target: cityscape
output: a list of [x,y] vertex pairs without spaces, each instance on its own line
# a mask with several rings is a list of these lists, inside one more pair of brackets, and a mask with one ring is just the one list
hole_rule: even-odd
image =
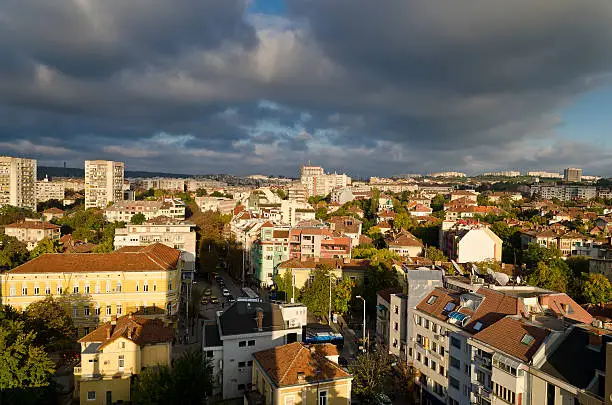
[[177,0],[169,1],[56,0],[0,2],[0,405],[612,405],[612,0],[457,0]]

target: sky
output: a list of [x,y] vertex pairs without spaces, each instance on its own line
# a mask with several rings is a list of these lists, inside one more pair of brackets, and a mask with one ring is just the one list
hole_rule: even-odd
[[608,0],[458,0],[331,0],[30,0],[4,0],[0,9],[0,154],[37,158],[40,165],[83,167],[84,159],[112,159],[126,162],[126,169],[195,174],[218,173],[297,176],[300,165],[309,162],[357,177],[454,170],[475,174],[494,170],[560,170],[569,166],[582,167],[585,174],[612,176],[612,2]]

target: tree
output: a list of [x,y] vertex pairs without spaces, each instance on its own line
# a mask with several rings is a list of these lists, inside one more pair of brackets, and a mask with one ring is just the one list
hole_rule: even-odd
[[189,350],[179,358],[175,360],[171,370],[166,366],[148,368],[137,377],[133,390],[132,401],[134,405],[146,404],[161,405],[170,403],[180,405],[200,405],[205,397],[211,395],[213,387],[213,367],[210,359],[206,358],[200,350]]
[[417,222],[409,213],[403,212],[396,215],[393,221],[393,227],[397,230],[410,230],[416,226]]
[[[527,283],[531,285],[559,292],[566,292],[568,285],[568,272],[565,271],[559,262],[552,262],[547,265],[544,261],[540,261],[533,272],[527,276]],[[561,263],[565,264],[561,259]]]
[[0,311],[0,391],[11,389],[20,389],[49,386],[55,370],[54,365],[48,356],[43,347],[35,343],[37,334],[34,330],[27,328],[24,321],[19,319],[12,319],[11,312],[4,307]]
[[477,204],[481,206],[485,206],[490,205],[490,201],[489,200],[488,195],[481,193],[477,195]]
[[146,221],[146,218],[144,214],[142,213],[139,213],[135,214],[131,217],[130,222],[135,225],[140,225]]
[[28,306],[25,313],[26,323],[29,329],[37,331],[36,344],[43,345],[48,348],[48,351],[52,351],[62,345],[69,344],[74,342],[75,328],[71,317],[68,313],[70,304],[68,299],[64,298],[54,298],[52,295],[45,298],[34,302]]
[[566,259],[566,263],[572,272],[575,277],[580,277],[584,273],[589,273],[589,258],[585,256],[576,255],[578,256],[571,256]]
[[560,257],[560,252],[558,248],[554,247],[549,247],[551,248],[541,246],[536,243],[530,243],[527,248],[523,252],[522,257],[523,263],[525,263],[528,268],[535,268],[539,262],[549,263],[553,259]]
[[32,259],[47,253],[60,253],[64,250],[60,243],[56,240],[52,240],[48,238],[43,238],[30,253],[30,259]]
[[12,269],[28,261],[29,253],[25,244],[19,241],[14,237],[4,234],[0,234],[0,270],[5,270]]
[[434,262],[438,262],[439,261],[444,262],[448,261],[448,259],[441,250],[433,246],[428,246],[425,250],[425,256]]
[[378,347],[374,352],[369,352],[358,355],[356,359],[348,368],[353,376],[353,389],[356,395],[358,395],[363,402],[368,403],[373,403],[376,395],[383,392],[387,375],[389,375],[392,369],[392,358],[382,347]]
[[[377,292],[389,288],[399,288],[400,284],[397,272],[391,265],[389,260],[372,260],[370,265],[365,272],[364,283],[356,289],[359,294],[366,299],[366,309],[371,317],[376,316]],[[357,301],[352,302],[357,303]]]
[[431,207],[434,212],[441,211],[445,210],[444,209],[444,205],[446,201],[443,195],[439,194],[432,199],[431,203]]
[[302,290],[300,297],[303,304],[307,306],[308,310],[315,315],[322,317],[328,313],[330,302],[330,286],[331,284],[332,310],[343,314],[348,308],[348,303],[351,299],[353,286],[350,280],[343,280],[337,284],[335,277],[331,271],[331,267],[324,265],[319,265],[311,272],[312,280]]
[[274,283],[276,284],[277,292],[282,292],[284,295],[286,301],[290,301],[293,297],[293,279],[291,270],[287,270],[281,275],[280,273],[274,276]]
[[[404,395],[407,399],[414,399],[415,392],[415,382],[417,373],[416,368],[408,364],[405,360],[402,360],[397,364],[394,385],[399,392]],[[413,400],[412,403],[416,402]]]
[[595,304],[603,304],[609,302],[612,298],[612,285],[608,279],[602,274],[590,273],[583,285],[582,295],[588,303]]
[[200,197],[208,195],[206,189],[202,188],[198,188],[196,191],[196,196]]

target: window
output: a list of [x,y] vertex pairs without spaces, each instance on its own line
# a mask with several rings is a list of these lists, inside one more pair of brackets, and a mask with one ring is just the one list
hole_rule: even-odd
[[460,360],[454,357],[450,356],[449,362],[450,367],[454,368],[459,370],[461,365],[461,364]]
[[444,357],[445,355],[445,348],[442,346],[441,345],[439,349],[440,356]]
[[98,306],[96,306],[95,311],[95,315],[99,316],[100,314],[100,307]]
[[439,370],[439,374],[443,376],[445,375],[445,370],[444,366],[440,365]]
[[168,286],[168,291],[171,291],[172,289],[172,281],[169,281]]
[[106,282],[106,293],[110,293],[111,291],[111,281],[109,280],[107,281]]
[[118,346],[120,349],[124,349],[125,347],[125,343],[124,341],[120,341],[118,345]]
[[555,385],[548,383],[547,386],[547,401],[546,405],[554,405],[555,403]]
[[245,388],[245,384],[239,384],[238,386],[238,390],[244,390]]
[[57,294],[60,295],[62,294],[62,288],[63,287],[59,286],[57,288]]
[[423,324],[424,328],[429,329],[430,325],[430,321],[427,319],[425,319],[424,324],[424,326]]
[[451,376],[449,378],[449,385],[457,390],[460,390],[460,385],[459,380]]
[[121,282],[117,282],[116,286],[116,290],[117,292],[121,292],[122,287]]
[[521,343],[527,345],[529,345],[535,340],[534,337],[528,334],[525,334],[521,340]]
[[10,296],[15,296],[16,294],[16,289],[14,285],[11,285],[10,288]]
[[83,307],[83,313],[85,316],[89,316],[90,314],[90,307],[86,305],[86,306]]
[[96,400],[96,392],[94,391],[88,391],[87,394],[87,399],[88,401],[92,401]]
[[421,354],[422,353],[418,352],[416,354],[417,361],[421,362]]
[[327,405],[328,403],[327,391],[321,391],[319,394],[319,405]]
[[154,292],[157,291],[157,286],[155,282],[153,285],[153,290]]
[[90,292],[90,287],[89,283],[86,283],[84,287],[84,292],[87,294],[91,293]]
[[106,308],[106,315],[111,315],[111,305],[107,305]]
[[399,326],[398,322],[394,322],[394,330],[397,331],[399,330]]
[[431,349],[432,351],[437,353],[438,349],[437,351],[437,346],[438,346],[436,342],[431,342]]
[[437,368],[437,363],[433,360],[431,360],[430,364],[430,368],[435,371]]
[[74,285],[73,288],[73,292],[74,294],[78,294],[79,292],[79,287],[78,285]]
[[121,315],[122,313],[122,308],[121,304],[117,304],[116,307],[116,311],[117,315]]
[[123,371],[125,363],[124,356],[125,355],[119,355],[118,358],[118,363],[119,371]]
[[245,347],[246,345],[246,341],[239,341],[239,347]]
[[149,291],[149,287],[147,282],[146,281],[143,285],[143,292],[147,292]]
[[483,325],[481,322],[476,322],[473,328],[475,329],[473,330],[480,331]]
[[248,342],[248,346],[255,346],[255,340],[249,340]]
[[139,292],[139,285],[140,284],[136,283],[135,291],[138,292]]
[[39,295],[40,293],[40,288],[37,286],[35,286],[34,289],[34,295]]
[[395,314],[399,314],[399,306],[395,305],[394,308],[394,312]]
[[450,342],[452,346],[458,349],[461,349],[461,341],[457,338],[453,336],[450,337]]
[[90,332],[90,328],[88,327],[84,327],[84,335],[88,335]]
[[96,282],[95,289],[95,293],[98,294],[100,293],[100,286],[99,282]]
[[[514,404],[516,397],[514,392],[506,388],[501,385],[494,382],[493,385],[493,389],[495,396],[511,404]],[[553,398],[553,402],[548,402],[549,398],[547,391],[547,405],[554,405],[554,396]],[[553,386],[553,393],[554,391],[554,384]],[[550,384],[547,386],[550,387]]]
[[48,284],[45,288],[45,295],[50,295],[51,293],[51,289],[49,285]]
[[432,322],[432,332],[437,333],[438,333],[438,325],[436,323]]
[[206,351],[206,353],[205,353],[207,358],[212,358],[213,356],[213,351]]
[[22,295],[24,296],[28,294],[27,291],[27,287],[23,286],[25,287],[22,287]]
[[450,302],[446,304],[443,310],[444,312],[448,312],[452,311],[455,307],[456,305],[454,303]]
[[247,366],[250,367],[252,366],[253,362],[254,361],[250,360],[248,361],[247,362]]
[[430,365],[429,364],[429,358],[425,356],[424,359],[423,365],[424,364],[426,366]]
[[76,317],[78,316],[78,308],[79,307],[75,306],[73,308],[73,316]]
[[238,363],[238,367],[240,367],[241,368],[246,366],[246,362],[244,361],[242,361]]
[[431,305],[435,303],[438,297],[434,295],[432,295],[432,297],[431,295],[427,301],[427,304]]

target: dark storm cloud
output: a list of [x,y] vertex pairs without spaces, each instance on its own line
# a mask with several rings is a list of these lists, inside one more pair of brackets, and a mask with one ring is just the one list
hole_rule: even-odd
[[[174,170],[184,172],[262,172],[294,175],[299,164],[308,160],[357,175],[385,174],[453,168],[470,171],[507,167],[522,168],[551,160],[548,144],[571,145],[558,139],[555,129],[564,123],[558,112],[579,95],[608,81],[612,65],[612,2],[604,0],[578,2],[567,0],[463,0],[452,3],[441,0],[288,0],[288,17],[245,16],[248,0],[133,0],[82,0],[32,1],[0,0],[0,153],[27,154],[48,161],[102,157],[124,159],[133,168]],[[574,148],[577,165],[597,148]],[[605,152],[597,153],[597,166],[609,170]]]

